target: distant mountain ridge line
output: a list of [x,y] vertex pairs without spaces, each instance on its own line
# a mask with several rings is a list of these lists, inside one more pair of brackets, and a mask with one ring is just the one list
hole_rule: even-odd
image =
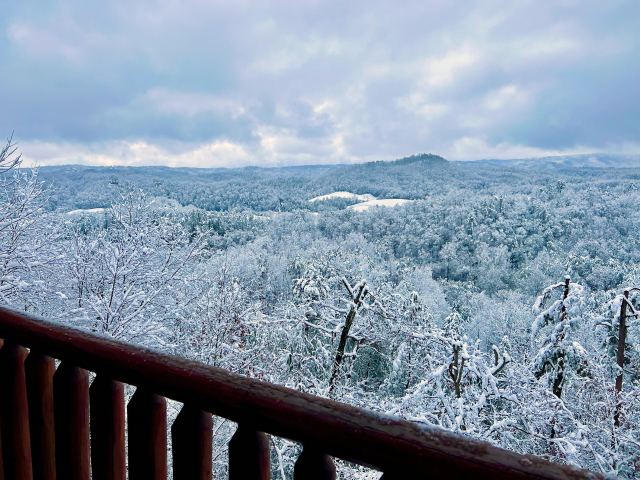
[[268,171],[303,170],[307,169],[318,170],[326,169],[329,170],[344,168],[368,166],[376,167],[392,165],[408,165],[418,163],[427,163],[435,165],[445,165],[451,163],[441,156],[429,153],[421,153],[393,160],[378,160],[360,163],[340,164],[323,164],[301,165],[274,167],[253,166],[233,167],[173,167],[160,165],[144,166],[135,166],[119,165],[113,166],[91,165],[74,164],[62,165],[43,166],[37,167],[41,170],[63,170],[70,169],[73,171],[88,171],[95,169],[102,171],[135,170],[183,171],[192,171],[216,173],[237,170],[261,172]]
[[590,153],[586,154],[560,155],[553,156],[511,159],[484,159],[472,161],[452,161],[453,164],[487,168],[498,167],[509,167],[527,169],[546,168],[550,167],[557,168],[640,168],[640,154],[613,154]]
[[566,182],[580,181],[582,174],[595,175],[600,179],[617,174],[619,167],[627,168],[632,172],[624,174],[640,178],[640,164],[633,163],[637,157],[605,155],[601,154],[507,161],[489,160],[470,162],[452,162],[433,154],[418,154],[392,161],[381,161],[347,165],[326,165],[268,168],[197,169],[184,167],[174,168],[162,166],[132,167],[60,166],[42,167],[39,171],[39,179],[52,188],[49,204],[50,209],[64,212],[108,207],[125,192],[134,189],[142,189],[151,197],[164,197],[178,201],[181,206],[191,205],[208,211],[251,210],[255,211],[340,210],[359,202],[349,196],[345,198],[331,198],[323,202],[309,202],[308,199],[344,192],[356,195],[370,195],[378,200],[420,200],[432,195],[443,194],[453,184],[466,183],[476,189],[516,182],[535,183],[542,187],[558,181],[558,175],[567,176]]
[[233,167],[175,167],[159,165],[147,166],[128,166],[124,165],[112,166],[70,164],[66,165],[42,166],[38,167],[40,171],[57,171],[71,169],[75,171],[82,171],[117,172],[122,170],[131,171],[155,171],[159,173],[178,172],[204,174],[218,174],[226,172],[238,171],[262,173],[277,171],[281,172],[300,173],[311,170],[315,173],[324,170],[328,172],[342,169],[375,168],[410,165],[419,163],[428,166],[440,166],[453,165],[479,167],[519,167],[528,169],[543,165],[570,168],[640,168],[640,154],[610,154],[594,153],[506,159],[448,160],[439,155],[428,153],[421,153],[393,160],[378,160],[360,163],[340,164],[318,164],[271,167],[255,166]]

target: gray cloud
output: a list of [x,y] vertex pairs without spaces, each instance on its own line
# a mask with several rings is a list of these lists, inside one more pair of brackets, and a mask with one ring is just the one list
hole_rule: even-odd
[[15,131],[26,158],[44,163],[68,162],[191,165],[287,164],[345,162],[398,157],[427,150],[452,159],[541,155],[590,151],[639,152],[640,54],[640,6],[635,0],[602,2],[511,2],[507,1],[459,2],[290,2],[117,1],[100,4],[56,0],[49,2],[15,2],[2,8],[0,45],[0,96],[3,108],[0,133]]

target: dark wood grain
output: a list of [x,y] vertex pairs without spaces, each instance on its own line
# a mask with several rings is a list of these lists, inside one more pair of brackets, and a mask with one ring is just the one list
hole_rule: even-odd
[[102,374],[95,378],[90,387],[90,419],[92,480],[126,480],[125,428],[125,412],[124,385]]
[[245,423],[241,423],[229,443],[229,480],[270,480],[270,442],[268,437],[262,432],[258,431],[252,426]]
[[3,457],[2,453],[1,426],[0,429],[0,480],[4,480],[4,472]]
[[0,350],[0,418],[4,466],[4,474],[7,479],[16,480],[33,480],[32,467],[27,392],[24,361],[28,353],[26,349],[14,343],[7,341]]
[[25,362],[28,401],[33,474],[34,480],[56,480],[55,453],[54,407],[53,390],[53,378],[55,371],[55,360],[32,349]]
[[54,409],[56,460],[56,477],[61,480],[90,480],[89,391],[89,375],[87,371],[78,367],[68,360],[63,360],[54,375]]
[[[2,448],[2,444],[1,423],[1,418],[0,421],[0,480],[4,480],[4,468],[3,463]],[[1,338],[0,341],[0,347],[1,349],[4,343],[4,342]]]
[[313,447],[305,446],[300,456],[296,462],[294,469],[294,480],[336,480],[336,469],[332,459],[327,455],[322,453],[322,451]]
[[213,421],[210,413],[185,405],[172,425],[173,479],[212,480],[212,435]]
[[125,383],[144,387],[159,394],[240,423],[249,422],[258,430],[303,443],[321,445],[326,454],[386,471],[403,470],[450,478],[466,476],[481,479],[545,478],[550,479],[603,479],[602,475],[550,462],[532,455],[524,456],[494,447],[487,443],[432,428],[425,428],[409,422],[373,413],[275,385],[250,379],[219,369],[65,327],[3,306],[0,310],[0,338],[12,338],[16,343],[39,350],[52,357],[70,361],[92,371],[105,374]]
[[134,394],[127,407],[128,433],[128,456],[129,480],[167,480],[167,427],[166,414],[167,410],[166,399],[143,387],[139,387]]

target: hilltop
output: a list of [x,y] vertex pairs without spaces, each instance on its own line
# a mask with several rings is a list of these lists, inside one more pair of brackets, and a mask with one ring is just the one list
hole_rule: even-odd
[[[580,182],[584,176],[595,176],[601,179],[618,175],[618,169],[640,167],[640,156],[617,156],[600,154],[506,160],[482,160],[471,162],[451,162],[440,156],[432,154],[418,154],[391,161],[376,161],[359,164],[321,165],[269,168],[255,167],[233,168],[175,168],[154,166],[146,167],[101,167],[76,165],[40,167],[39,178],[53,188],[50,208],[64,211],[109,207],[116,193],[133,188],[141,188],[151,195],[175,200],[184,206],[190,205],[210,211],[222,211],[250,209],[254,211],[339,210],[360,202],[364,195],[377,200],[416,200],[443,193],[454,183],[464,182],[468,189],[481,189],[489,185],[498,190],[502,184],[534,182],[542,186],[556,183],[560,174],[566,182]],[[339,196],[335,192],[348,192],[353,195]],[[319,196],[323,201],[308,202]],[[530,177],[532,169],[537,172],[535,178]]]
[[[231,169],[221,168],[176,168],[152,166],[148,167],[104,167],[76,165],[40,167],[39,178],[54,189],[51,206],[65,210],[101,208],[109,206],[116,191],[133,187],[142,188],[150,194],[175,199],[183,205],[191,204],[207,210],[223,211],[235,208],[248,208],[258,211],[286,211],[309,208],[308,200],[342,191],[352,192],[356,195],[369,195],[378,199],[413,199],[423,197],[425,180],[431,181],[439,176],[450,175],[450,163],[442,157],[430,154],[422,154],[391,161],[380,161],[348,165],[322,165],[270,168],[248,167]],[[359,201],[351,198],[329,198],[335,207],[342,208]],[[327,202],[318,202],[316,209],[325,208]]]

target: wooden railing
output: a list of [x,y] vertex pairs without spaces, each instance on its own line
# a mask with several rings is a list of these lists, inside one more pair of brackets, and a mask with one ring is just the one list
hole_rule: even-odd
[[[163,354],[54,323],[7,308],[0,308],[0,338],[5,340],[0,352],[0,419],[1,443],[0,480],[43,480],[126,479],[135,480],[167,479],[167,442],[166,397],[185,404],[171,427],[173,479],[212,479],[212,413],[238,423],[238,429],[229,443],[229,479],[270,479],[270,450],[268,433],[304,444],[294,468],[294,479],[335,479],[333,456],[383,471],[385,480],[401,478],[546,479],[598,479],[602,476],[528,455],[522,456],[472,439],[366,411],[173,356]],[[125,406],[124,383],[138,386],[127,407],[128,448],[125,453]],[[97,374],[91,386],[89,371]],[[57,369],[54,358],[61,361]]]

